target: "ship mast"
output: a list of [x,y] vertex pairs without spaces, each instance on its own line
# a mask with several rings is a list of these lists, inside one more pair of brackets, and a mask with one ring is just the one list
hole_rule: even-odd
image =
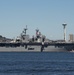
[[36,32],[36,36],[39,36],[39,29],[37,27]]
[[22,35],[25,35],[26,37],[26,33],[28,29],[26,24],[26,28],[24,28],[23,32],[22,30]]
[[28,29],[27,28],[27,24],[25,29],[24,27],[24,32],[26,36],[26,32]]

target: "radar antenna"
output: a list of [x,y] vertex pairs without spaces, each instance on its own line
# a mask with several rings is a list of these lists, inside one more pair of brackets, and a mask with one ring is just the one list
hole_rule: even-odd
[[24,28],[23,34],[24,32],[26,36],[26,32],[28,29],[26,24],[26,28]]
[[39,29],[37,27],[36,32],[39,32]]

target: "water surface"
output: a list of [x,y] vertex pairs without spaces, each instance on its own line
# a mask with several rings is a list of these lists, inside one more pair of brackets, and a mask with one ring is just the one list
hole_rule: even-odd
[[68,52],[1,52],[0,55],[0,75],[74,75],[74,53]]

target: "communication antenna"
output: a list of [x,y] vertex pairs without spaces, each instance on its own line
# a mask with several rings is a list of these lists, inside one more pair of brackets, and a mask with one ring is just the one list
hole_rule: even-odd
[[26,28],[24,28],[24,32],[26,36],[26,32],[28,29],[26,24]]
[[37,27],[36,32],[39,32],[39,29]]

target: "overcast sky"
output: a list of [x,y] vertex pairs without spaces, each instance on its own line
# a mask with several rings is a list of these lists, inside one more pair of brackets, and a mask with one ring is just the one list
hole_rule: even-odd
[[35,35],[35,29],[38,28],[40,28],[38,29],[42,32],[41,33],[47,36],[47,38],[52,39],[63,39],[63,28],[62,24],[65,23],[67,23],[67,28],[66,26],[67,32],[67,38],[68,40],[68,36],[70,33],[74,34],[74,0],[0,0],[0,35],[2,35],[9,38],[13,38],[19,36],[23,29],[23,27],[24,29],[26,25],[28,26],[28,30],[27,32],[30,36]]

